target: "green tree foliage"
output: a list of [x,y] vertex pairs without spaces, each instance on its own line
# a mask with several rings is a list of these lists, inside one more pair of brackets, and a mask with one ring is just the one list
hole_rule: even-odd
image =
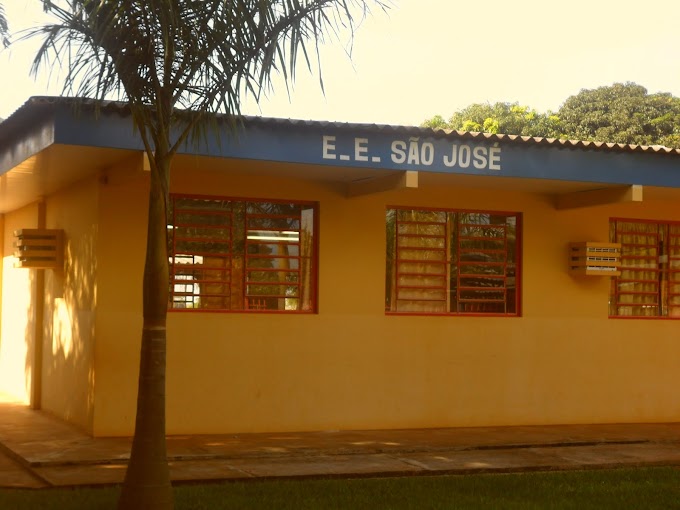
[[620,83],[589,90],[582,90],[579,94],[569,97],[560,108],[559,115],[563,130],[570,138],[584,140],[593,140],[620,143],[646,145],[665,145],[671,147],[680,147],[680,99],[666,93],[648,94],[647,89],[634,83],[629,82],[624,84]]
[[169,199],[170,165],[181,144],[215,126],[214,112],[223,113],[233,128],[237,124],[244,90],[259,98],[261,91],[271,87],[271,74],[276,71],[289,83],[294,79],[298,56],[309,67],[320,71],[319,44],[342,29],[352,34],[359,18],[366,15],[369,3],[385,8],[383,0],[43,0],[45,10],[54,16],[54,23],[35,29],[25,37],[40,36],[44,40],[34,60],[34,72],[54,61],[56,66],[66,66],[64,91],[70,95],[99,99],[117,98],[127,102],[150,164],[151,176],[146,260],[144,271],[142,340],[135,432],[130,459],[119,504],[122,509],[167,509],[173,506],[165,443],[165,385],[166,325],[169,285],[166,218]]
[[440,115],[435,115],[435,116],[423,122],[420,126],[435,129],[452,129],[447,121]]
[[680,147],[680,99],[668,93],[649,94],[644,87],[631,82],[623,84],[619,83],[594,89],[584,89],[567,99],[556,113],[541,113],[516,103],[473,104],[453,114],[448,121],[438,115],[424,122],[423,127],[522,135],[645,145],[662,145],[670,147]]
[[475,103],[453,114],[449,120],[445,121],[443,117],[438,115],[424,122],[423,127],[437,128],[494,133],[517,134],[527,136],[559,137],[559,119],[550,112],[546,113],[541,113],[531,108],[514,103],[507,103],[499,102],[494,104]]

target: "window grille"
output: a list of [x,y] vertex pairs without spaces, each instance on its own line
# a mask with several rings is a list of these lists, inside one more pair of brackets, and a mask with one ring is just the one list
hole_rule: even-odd
[[517,315],[518,292],[516,277],[519,245],[517,241],[519,214],[435,210],[423,210],[395,208],[387,210],[387,244],[386,311],[397,313],[466,314],[488,314]]
[[615,219],[610,221],[610,240],[621,244],[621,277],[612,280],[610,296],[610,316],[656,317],[680,317],[680,223],[666,223],[637,220]]
[[311,312],[315,307],[315,281],[316,261],[314,239],[316,205],[307,203],[263,201],[172,195],[168,230],[170,273],[170,308],[175,309],[194,309],[224,311],[268,311]]
[[395,280],[396,294],[396,309],[412,311],[430,311],[443,313],[447,310],[448,294],[447,289],[448,271],[447,248],[447,222],[446,213],[398,210],[396,216],[396,276]]
[[507,313],[508,298],[507,287],[509,273],[508,262],[507,222],[484,223],[490,218],[485,214],[460,213],[456,215],[458,220],[458,241],[457,299],[459,311],[476,312]]

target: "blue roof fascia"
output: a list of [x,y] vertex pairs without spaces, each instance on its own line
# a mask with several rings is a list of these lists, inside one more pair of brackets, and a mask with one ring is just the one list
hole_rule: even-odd
[[55,135],[54,120],[53,115],[33,115],[29,114],[22,121],[27,127],[22,130],[3,132],[0,138],[0,175],[4,174],[27,159],[53,144]]
[[70,105],[65,103],[55,105],[55,143],[67,145],[78,145],[92,147],[143,150],[143,145],[139,133],[135,131],[131,116],[114,112],[96,111],[91,108],[84,108],[77,111]]
[[[328,166],[337,168],[358,167],[382,170],[414,170],[426,172],[588,182],[616,185],[635,184],[666,187],[680,187],[680,158],[674,155],[626,151],[562,148],[537,144],[471,140],[460,136],[435,133],[422,136],[422,131],[390,130],[364,125],[343,125],[319,122],[299,122],[256,118],[247,120],[235,132],[224,122],[216,122],[216,127],[199,140],[185,143],[179,152],[183,154]],[[143,149],[139,134],[134,130],[130,115],[100,111],[98,119],[94,112],[84,110],[75,115],[71,107],[61,105],[57,108],[55,122],[55,143],[138,150]]]

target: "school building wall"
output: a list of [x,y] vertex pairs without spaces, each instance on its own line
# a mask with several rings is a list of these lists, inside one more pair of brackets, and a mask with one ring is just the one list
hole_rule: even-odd
[[[173,169],[172,192],[267,199],[319,201],[318,315],[187,312],[170,312],[168,348],[168,434],[609,422],[662,422],[680,420],[677,324],[674,320],[608,319],[609,277],[572,277],[567,270],[567,244],[571,241],[608,241],[610,217],[680,221],[676,192],[667,191],[664,200],[557,211],[550,194],[521,191],[522,182],[489,177],[472,182],[453,176],[420,175],[421,187],[347,198],[342,184],[313,177],[329,173],[325,168],[186,158]],[[5,216],[0,223],[2,238],[0,353],[0,390],[28,402],[38,392],[42,408],[97,435],[130,435],[133,430],[141,329],[141,287],[145,245],[148,180],[138,157],[124,163]],[[389,316],[384,313],[385,259],[385,211],[388,205],[521,212],[522,216],[522,317]],[[42,300],[38,299],[37,270],[13,268],[13,230],[40,226],[41,215],[46,227],[65,229],[65,261],[63,271],[44,271]],[[35,377],[35,346],[42,336],[42,369]]]
[[[90,178],[47,197],[43,200],[4,215],[2,243],[2,322],[0,326],[0,390],[19,400],[46,411],[91,431],[93,414],[92,399],[94,384],[93,356],[94,334],[94,314],[96,303],[96,240],[98,205],[98,184],[96,178]],[[14,268],[14,231],[26,228],[51,228],[64,230],[64,266],[57,270]]]
[[64,267],[60,271],[44,270],[45,276],[42,364],[41,408],[91,432],[94,412],[93,403],[95,375],[94,369],[95,323],[98,290],[97,286],[98,188],[99,184],[95,176],[78,183],[47,198],[45,202],[46,216],[46,228],[64,230]]
[[4,225],[2,239],[2,290],[0,334],[0,391],[28,404],[36,375],[32,370],[32,362],[34,354],[35,322],[36,313],[35,300],[36,295],[34,271],[14,269],[14,245],[13,231],[23,228],[38,228],[38,204],[32,204],[4,215]]
[[[0,282],[0,350],[2,346],[2,305],[3,301],[2,297],[3,293],[3,280],[4,264],[5,242],[4,233],[5,215],[0,213]],[[0,387],[3,387],[2,378],[0,378]]]
[[[520,181],[486,178],[471,187],[454,176],[420,176],[422,186],[346,199],[342,184],[309,177],[329,173],[330,169],[221,160],[186,159],[173,169],[172,192],[267,199],[313,200],[319,202],[318,315],[174,312],[168,313],[167,426],[168,434],[537,424],[680,421],[679,370],[680,345],[675,338],[675,320],[608,319],[609,277],[573,278],[567,271],[567,246],[570,241],[608,241],[610,216],[680,221],[680,210],[669,200],[557,211],[550,194],[515,191]],[[522,317],[389,316],[384,313],[385,263],[385,212],[387,205],[522,212]],[[96,340],[94,350],[93,435],[129,435],[133,431],[141,323],[141,290],[145,239],[148,175],[133,166],[99,180]]]

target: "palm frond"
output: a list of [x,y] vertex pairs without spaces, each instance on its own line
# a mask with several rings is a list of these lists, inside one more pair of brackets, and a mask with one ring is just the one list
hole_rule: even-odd
[[[114,99],[129,102],[137,120],[144,122],[152,138],[167,137],[182,120],[183,129],[170,141],[173,151],[189,136],[199,133],[205,113],[222,113],[238,119],[243,93],[250,94],[259,102],[262,93],[271,90],[273,75],[280,75],[288,89],[293,86],[299,62],[308,70],[321,73],[320,46],[330,39],[339,39],[341,33],[349,33],[350,41],[357,25],[369,12],[369,3],[386,10],[390,0],[63,0],[43,0],[44,8],[54,16],[55,23],[29,31],[24,37],[42,36],[43,42],[33,62],[33,72],[51,65],[66,70],[64,94],[101,99]],[[193,112],[192,121],[186,126],[187,110]]]
[[9,35],[9,26],[4,7],[1,3],[0,6],[0,43],[5,47],[9,46],[10,42]]

